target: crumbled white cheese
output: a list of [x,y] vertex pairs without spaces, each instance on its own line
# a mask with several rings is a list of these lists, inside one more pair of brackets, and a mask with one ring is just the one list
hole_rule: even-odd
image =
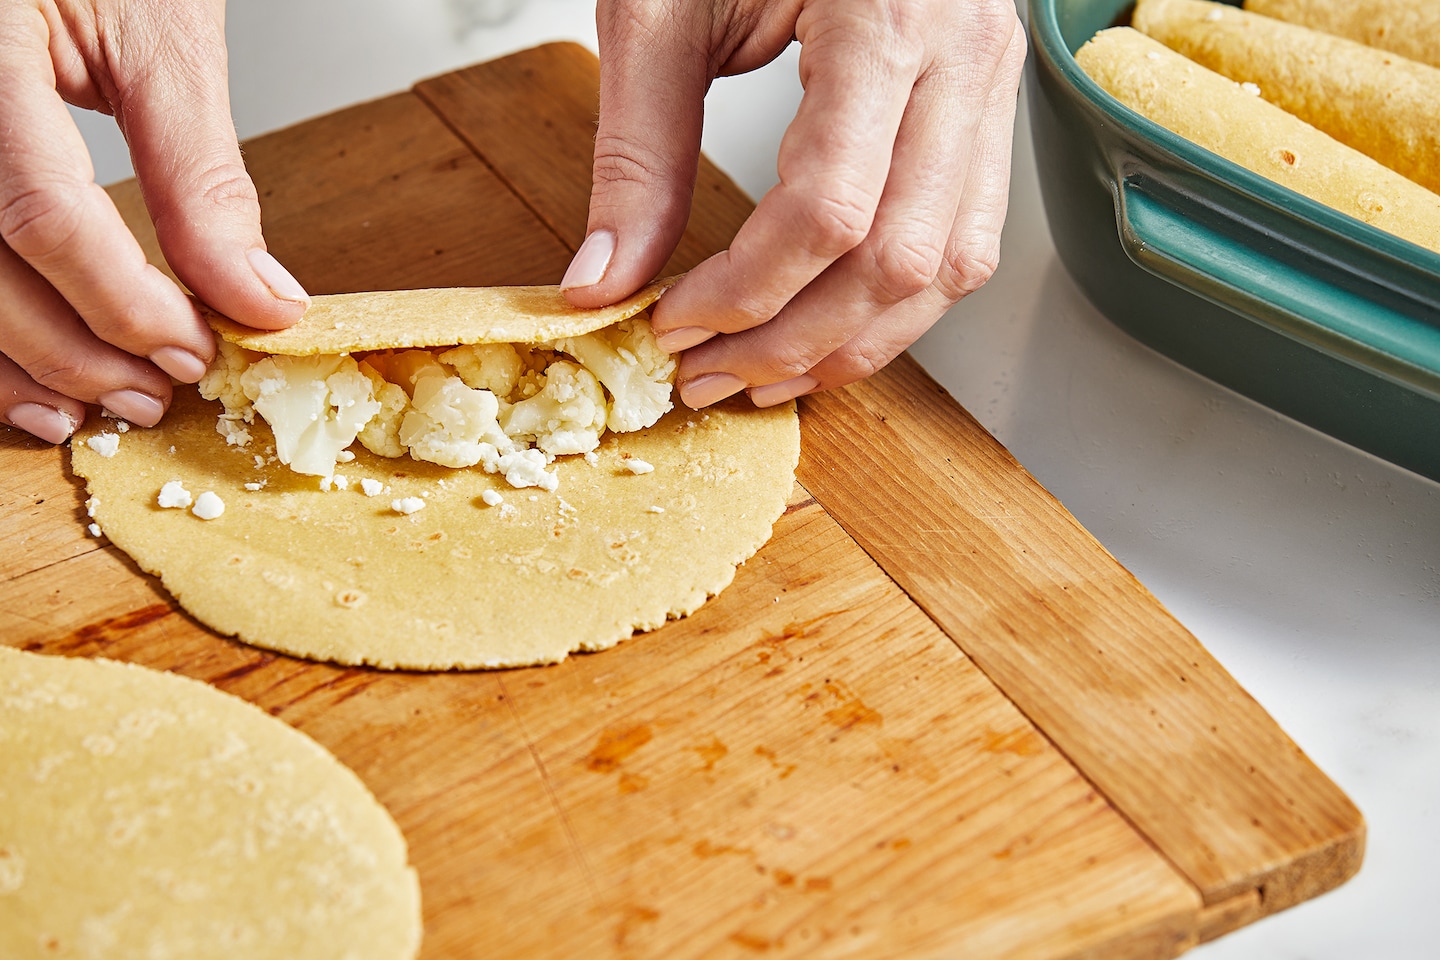
[[666,510],[662,507],[657,505],[653,505],[646,508],[646,513],[659,514],[663,514]]
[[360,484],[362,490],[365,495],[369,497],[373,497],[384,492],[386,486],[380,481],[367,477],[361,479]]
[[258,491],[264,488],[266,484],[266,481],[261,481],[259,482],[248,482],[244,484],[244,489],[253,492]]
[[347,476],[342,474],[335,474],[331,479],[334,485],[337,490],[347,490],[349,487],[349,480]]
[[216,427],[218,432],[225,439],[227,446],[247,447],[252,438],[250,431],[247,425],[237,417],[227,414],[222,414],[217,420]]
[[181,480],[172,480],[165,483],[160,490],[156,503],[163,508],[182,508],[189,507],[192,502],[192,496],[183,486]]
[[98,538],[102,536],[102,531],[98,524],[94,523],[88,524],[88,530],[91,535]]
[[392,500],[391,506],[394,511],[405,515],[410,515],[422,509],[426,506],[425,500],[419,497],[406,497]]
[[634,475],[643,475],[653,472],[655,468],[652,464],[642,459],[633,457],[629,457],[622,460],[622,466]]
[[96,510],[99,504],[98,498],[91,497],[85,502],[87,517],[94,518]]
[[212,491],[205,491],[199,495],[192,509],[193,514],[203,520],[214,520],[223,514],[225,507],[222,499]]
[[[202,394],[225,405],[217,427],[229,444],[245,447],[252,435],[247,426],[258,412],[272,425],[278,459],[298,472],[330,479],[321,489],[343,486],[333,479],[335,464],[353,461],[355,453],[345,448],[356,441],[378,456],[406,456],[455,468],[476,466],[505,477],[511,486],[556,490],[559,478],[547,468],[559,456],[583,455],[593,467],[599,460],[595,452],[604,431],[627,432],[651,426],[670,408],[677,360],[659,348],[646,317],[641,316],[593,333],[538,345],[502,344],[470,345],[441,350],[412,349],[311,357],[263,356],[224,344],[200,386]],[[275,460],[255,456],[257,469]]]
[[503,497],[498,491],[491,489],[487,489],[482,492],[481,497],[484,503],[490,506],[498,506],[504,502]]
[[1241,89],[1249,95],[1257,97],[1261,95],[1261,88],[1255,83],[1247,81],[1240,84]]
[[89,448],[99,455],[106,458],[113,457],[118,450],[119,440],[119,435],[115,433],[102,432],[87,439],[86,444]]

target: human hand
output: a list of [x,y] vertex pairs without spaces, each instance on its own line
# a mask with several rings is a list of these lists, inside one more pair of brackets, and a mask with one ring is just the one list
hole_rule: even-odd
[[561,284],[580,307],[608,304],[632,292],[660,271],[684,231],[696,174],[705,91],[716,76],[746,72],[772,60],[795,38],[802,44],[799,70],[806,93],[779,147],[779,184],[766,193],[727,249],[694,268],[655,305],[651,322],[664,348],[683,351],[677,385],[687,405],[701,407],[747,388],[753,403],[764,406],[863,379],[900,354],[954,303],[983,284],[996,268],[1007,197],[1013,124],[1026,43],[1012,0],[598,0],[597,19],[601,64],[600,113],[587,237]]
[[0,0],[0,338],[0,419],[53,443],[63,442],[83,422],[86,404],[100,404],[119,416],[148,427],[159,420],[171,400],[171,379],[197,382],[216,350],[211,332],[181,288],[150,264],[94,175],[88,152],[62,101],[114,114],[127,141],[161,247],[177,276],[204,301],[244,323],[270,329],[288,326],[304,312],[305,290],[264,250],[256,192],[243,166],[230,116],[223,28],[224,0]]

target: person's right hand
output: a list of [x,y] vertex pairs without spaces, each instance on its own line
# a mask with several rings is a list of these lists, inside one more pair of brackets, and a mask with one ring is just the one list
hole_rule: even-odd
[[113,114],[125,136],[162,249],[175,274],[203,301],[238,321],[270,330],[290,325],[302,315],[309,298],[298,282],[265,250],[256,191],[243,165],[229,112],[222,0],[0,0],[0,370],[0,420],[56,444],[65,441],[83,421],[88,403],[146,427],[159,421],[171,399],[171,379],[197,382],[215,353],[214,337],[183,290],[148,262],[107,195],[97,184],[86,147],[62,101]]

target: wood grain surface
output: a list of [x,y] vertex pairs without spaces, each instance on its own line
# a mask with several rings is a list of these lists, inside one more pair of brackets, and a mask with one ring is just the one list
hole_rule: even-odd
[[[323,743],[368,783],[405,831],[425,899],[425,957],[1164,957],[1343,881],[1359,864],[1364,825],[1353,806],[1178,623],[915,364],[903,359],[865,384],[804,401],[801,482],[770,543],[740,570],[732,587],[693,616],[599,654],[548,667],[490,673],[389,673],[297,661],[222,639],[190,619],[120,552],[85,533],[84,493],[61,451],[0,427],[0,639],[45,654],[116,657],[198,677],[255,702]],[[581,47],[554,44],[420,84],[415,91],[346,110],[247,143],[272,249],[314,293],[421,286],[555,282],[583,236],[596,91],[595,59]],[[703,161],[694,213],[672,271],[724,247],[751,204],[721,173]],[[158,255],[133,183],[111,191],[154,257]]]

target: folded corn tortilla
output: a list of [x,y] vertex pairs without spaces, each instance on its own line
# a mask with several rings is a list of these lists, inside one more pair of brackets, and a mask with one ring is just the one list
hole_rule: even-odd
[[1293,22],[1382,49],[1388,50],[1417,61],[1440,67],[1440,4],[1432,0],[1246,0],[1245,9],[1267,16]]
[[1432,191],[1440,189],[1440,69],[1343,38],[1205,0],[1140,0],[1132,19],[1132,26],[1198,63],[1237,82],[1255,84],[1263,98]]
[[0,646],[0,957],[17,960],[63,957],[182,957],[188,960],[289,960],[302,957],[342,957],[354,960],[410,960],[418,953],[422,930],[419,886],[398,827],[358,778],[315,742],[243,700],[187,678],[116,661],[34,655]]
[[1431,250],[1440,251],[1440,197],[1264,100],[1256,92],[1201,66],[1130,27],[1102,30],[1076,53],[1077,62],[1101,87],[1126,105],[1164,127],[1229,160],[1326,205]]
[[677,278],[657,280],[612,306],[581,310],[570,305],[558,286],[528,286],[432,289],[315,295],[300,322],[280,331],[266,331],[244,326],[197,302],[202,314],[221,338],[245,349],[275,355],[306,356],[403,348],[496,343],[538,343],[587,334],[637,315],[653,304]]
[[[114,423],[88,423],[71,443],[73,470],[88,481],[91,515],[99,530],[162,583],[192,615],[215,630],[252,644],[312,659],[404,669],[496,668],[558,661],[574,651],[598,650],[692,612],[731,581],[737,566],[763,546],[792,491],[800,450],[795,404],[763,410],[737,400],[697,412],[678,406],[647,430],[605,434],[594,454],[556,459],[557,490],[517,489],[496,474],[374,454],[359,446],[331,477],[304,476],[275,461],[271,430],[257,417],[248,447],[229,445],[216,430],[217,405],[181,389],[160,427],[119,431]],[[448,314],[429,312],[423,325],[412,316],[403,336],[352,340],[389,346],[457,343]],[[520,328],[523,315],[456,314],[465,335]],[[536,331],[593,329],[592,318],[546,309]],[[314,342],[285,344],[296,352],[335,348],[336,321],[306,326]],[[173,480],[195,506],[159,507],[157,496]],[[205,521],[193,513],[204,491],[219,496],[224,513]]]

